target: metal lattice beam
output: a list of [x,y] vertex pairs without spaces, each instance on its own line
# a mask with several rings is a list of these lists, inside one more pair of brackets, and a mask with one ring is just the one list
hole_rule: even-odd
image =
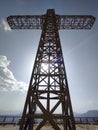
[[95,19],[96,18],[90,15],[59,15],[60,19],[59,17],[60,20],[59,29],[91,29],[92,25],[93,26]]
[[[95,19],[96,18],[90,15],[56,15],[56,20],[58,27],[58,29],[91,29],[92,25],[93,26]],[[29,15],[23,16],[19,15],[21,16],[9,16],[7,19],[9,26],[10,24],[11,29],[42,29],[43,27],[43,26],[45,19],[45,15]]]
[[8,23],[12,30],[13,29],[41,29],[42,21],[42,19],[40,15],[36,15],[30,16],[32,15],[18,16],[20,15],[16,16],[9,16],[7,19]]

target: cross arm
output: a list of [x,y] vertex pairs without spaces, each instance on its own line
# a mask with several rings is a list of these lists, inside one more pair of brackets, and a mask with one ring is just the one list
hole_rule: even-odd
[[[67,29],[65,30],[74,29],[91,29],[92,25],[93,26],[95,19],[96,18],[90,15],[56,15],[56,21],[58,29]],[[43,26],[45,19],[45,15],[18,15],[14,16],[11,16],[7,17],[7,21],[9,25],[11,28],[12,29],[42,29],[43,27]]]
[[90,15],[57,15],[58,19],[57,17],[58,21],[57,20],[58,25],[58,28],[61,29],[69,29],[67,30],[72,29],[91,29],[92,25],[93,26],[95,19],[96,18]]
[[42,18],[41,17],[43,16],[37,15],[17,15],[15,16],[11,16],[7,17],[7,21],[9,25],[11,28],[12,29],[41,29],[42,23]]

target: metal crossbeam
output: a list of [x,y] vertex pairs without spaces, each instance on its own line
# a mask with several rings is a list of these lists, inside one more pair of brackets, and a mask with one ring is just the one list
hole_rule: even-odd
[[95,19],[96,18],[90,15],[59,15],[60,19],[59,29],[91,29],[92,25],[93,26]]
[[40,15],[32,15],[34,16],[28,15],[21,16],[17,15],[19,16],[9,16],[7,19],[8,23],[12,30],[13,29],[41,29],[42,21],[42,19]]
[[[93,26],[95,19],[96,18],[90,15],[56,15],[56,20],[58,28],[59,29],[91,29],[92,25]],[[7,19],[8,22],[12,30],[13,29],[42,29],[43,27],[43,26],[45,19],[45,15],[25,15],[21,16],[17,15],[18,16],[9,16]]]

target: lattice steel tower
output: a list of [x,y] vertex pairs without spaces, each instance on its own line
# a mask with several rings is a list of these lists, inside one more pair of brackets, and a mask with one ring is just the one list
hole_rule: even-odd
[[[61,29],[90,29],[94,23],[95,19],[93,16],[75,16],[57,15],[53,9],[48,9],[46,14],[45,15],[21,16],[8,16],[7,20],[9,24],[12,29],[42,29],[42,32],[37,53],[35,60],[33,71],[32,73],[28,91],[26,100],[23,112],[19,130],[40,130],[46,123],[48,123],[52,126],[54,130],[61,130],[61,129],[58,123],[61,119],[63,125],[63,129],[66,130],[76,130],[72,107],[71,102],[68,85],[66,73],[64,63],[62,51],[60,41],[58,30]],[[37,118],[39,123],[38,125],[37,125],[35,129],[34,129],[34,125],[36,121]]]

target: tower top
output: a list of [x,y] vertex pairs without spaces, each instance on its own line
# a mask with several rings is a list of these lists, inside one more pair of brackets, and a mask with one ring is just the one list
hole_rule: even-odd
[[48,8],[47,13],[42,15],[19,15],[11,16],[7,17],[7,21],[9,25],[11,28],[12,29],[42,29],[43,27],[44,22],[46,17],[46,14],[48,15],[53,14],[55,14],[55,18],[56,18],[56,22],[58,27],[58,31],[60,29],[67,29],[65,30],[74,29],[91,29],[95,21],[95,17],[91,15],[62,15],[56,14],[55,13],[55,10],[53,9],[49,9]]

